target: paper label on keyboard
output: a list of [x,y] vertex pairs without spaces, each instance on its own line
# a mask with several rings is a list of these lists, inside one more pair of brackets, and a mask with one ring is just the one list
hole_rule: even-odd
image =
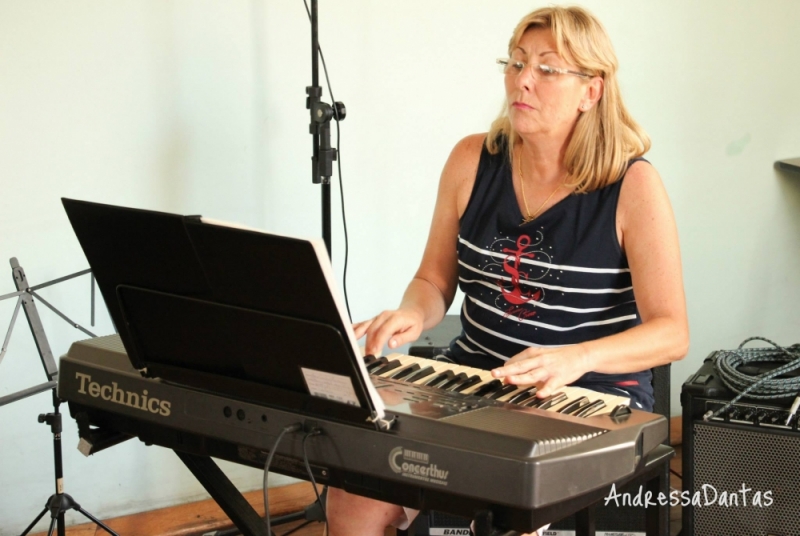
[[301,367],[310,395],[356,406],[360,405],[351,381],[349,377]]

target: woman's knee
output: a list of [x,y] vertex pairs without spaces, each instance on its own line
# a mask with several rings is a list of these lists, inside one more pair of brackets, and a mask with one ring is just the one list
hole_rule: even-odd
[[382,536],[386,527],[391,525],[404,516],[404,510],[400,506],[352,494],[337,488],[329,488],[327,495],[328,536],[346,536],[357,534]]

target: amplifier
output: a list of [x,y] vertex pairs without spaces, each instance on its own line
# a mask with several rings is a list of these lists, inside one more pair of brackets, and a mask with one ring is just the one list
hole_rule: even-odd
[[[706,412],[717,410],[736,397],[720,380],[714,365],[712,352],[697,372],[684,383],[681,394],[683,442],[683,490],[681,494],[683,536],[745,535],[750,536],[800,536],[800,434],[796,416],[786,425],[793,397],[774,401],[765,401],[743,398],[725,412],[705,422],[702,417]],[[778,366],[764,364],[756,374]]]

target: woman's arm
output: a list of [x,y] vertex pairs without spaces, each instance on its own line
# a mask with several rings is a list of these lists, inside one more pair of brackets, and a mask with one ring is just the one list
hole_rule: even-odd
[[543,397],[553,393],[555,389],[573,382],[589,371],[604,373],[624,373],[645,370],[683,358],[688,351],[689,335],[677,232],[673,213],[667,195],[660,178],[654,168],[646,162],[637,162],[631,166],[622,185],[617,212],[618,235],[630,266],[634,293],[642,324],[620,333],[599,339],[561,348],[530,348],[515,356],[503,367],[493,370],[494,376],[515,384],[544,384],[537,394]]
[[353,325],[357,339],[366,334],[365,353],[379,356],[385,344],[393,348],[416,340],[424,329],[429,329],[441,321],[453,300],[457,286],[457,260],[456,249],[460,218],[469,199],[477,170],[485,134],[470,136],[460,141],[451,152],[441,176],[434,212],[428,239],[420,266],[405,293],[398,309],[386,311],[369,320]]

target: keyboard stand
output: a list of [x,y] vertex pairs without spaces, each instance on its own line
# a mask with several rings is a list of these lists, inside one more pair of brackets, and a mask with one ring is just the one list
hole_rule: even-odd
[[264,521],[224,474],[210,457],[184,453],[175,450],[176,454],[240,531],[247,536],[269,536]]

